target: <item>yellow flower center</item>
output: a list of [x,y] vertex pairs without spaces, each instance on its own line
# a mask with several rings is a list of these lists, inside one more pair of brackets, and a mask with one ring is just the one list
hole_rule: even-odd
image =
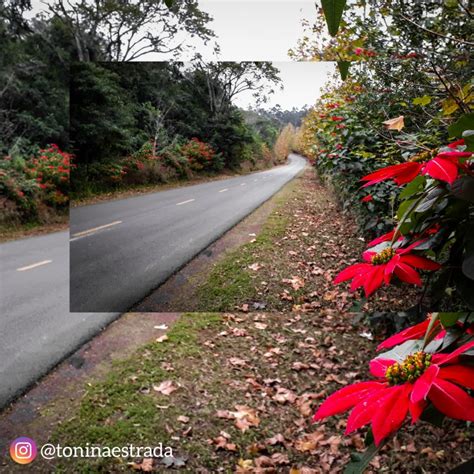
[[401,364],[397,362],[393,364],[386,369],[385,376],[386,380],[392,385],[401,384],[408,382],[412,383],[421,376],[424,372],[431,364],[432,355],[421,351],[420,351],[408,356]]
[[375,265],[378,265],[386,263],[394,256],[395,256],[395,250],[391,247],[389,247],[376,254],[371,257],[371,263]]
[[416,154],[412,156],[409,160],[409,161],[414,162],[423,162],[428,160],[434,156],[434,155],[433,151],[423,151],[421,152]]

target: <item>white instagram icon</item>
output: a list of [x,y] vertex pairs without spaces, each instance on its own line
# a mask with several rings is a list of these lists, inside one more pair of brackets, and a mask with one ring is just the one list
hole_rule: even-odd
[[29,459],[32,455],[32,447],[31,443],[27,442],[18,442],[15,446],[15,456],[19,459]]

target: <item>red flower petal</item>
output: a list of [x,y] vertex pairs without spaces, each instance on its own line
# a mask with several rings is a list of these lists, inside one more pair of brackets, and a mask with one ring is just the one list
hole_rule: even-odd
[[372,294],[379,288],[381,287],[384,281],[384,265],[378,265],[373,268],[373,270],[367,274],[364,284],[364,289],[366,297],[368,297]]
[[407,414],[409,405],[409,393],[411,389],[411,384],[393,386],[389,388],[390,394],[382,399],[372,421],[372,427],[375,443],[378,446],[382,440],[399,428],[403,422]]
[[406,254],[401,256],[401,260],[405,263],[409,264],[413,267],[422,269],[427,270],[438,270],[441,266],[440,264],[434,261],[427,258],[412,254]]
[[366,397],[385,388],[387,384],[373,381],[369,381],[367,382],[360,382],[343,388],[330,395],[321,405],[313,417],[313,421],[328,417],[346,411],[354,406]]
[[443,379],[436,379],[432,386],[428,396],[432,403],[439,411],[452,418],[469,421],[474,421],[474,398],[469,396],[468,394],[457,386]]
[[379,244],[380,243],[387,241],[391,241],[394,235],[395,231],[396,230],[393,230],[373,240],[367,244],[367,247],[370,248],[375,246]]
[[402,343],[407,340],[416,339],[421,339],[424,335],[429,324],[430,320],[429,318],[422,322],[410,327],[390,337],[384,341],[377,347],[377,351],[390,348],[394,346]]
[[409,411],[412,418],[412,424],[416,423],[419,419],[423,411],[426,407],[428,403],[424,400],[423,400],[417,403],[413,403],[410,399],[409,406]]
[[421,278],[417,272],[411,267],[401,262],[395,267],[394,273],[399,277],[400,281],[401,280],[408,283],[417,285],[418,286],[422,286]]
[[431,365],[416,381],[413,386],[410,398],[411,402],[415,404],[421,401],[426,399],[429,392],[433,383],[437,376],[439,371],[439,366],[435,365]]
[[370,373],[376,377],[385,377],[385,374],[388,367],[396,362],[395,360],[379,358],[375,358],[370,361]]
[[458,147],[459,146],[465,145],[465,143],[464,139],[460,139],[456,141],[449,144],[448,147],[453,149]]
[[395,183],[400,186],[404,184],[408,183],[414,180],[419,174],[421,170],[422,166],[420,163],[415,163],[416,166],[411,166],[395,177],[394,178]]
[[454,150],[452,151],[448,151],[439,153],[434,159],[438,158],[447,159],[452,161],[456,164],[458,162],[460,158],[464,158],[472,156],[473,154],[472,152],[460,151]]
[[425,175],[427,174],[433,178],[438,180],[447,182],[451,184],[455,181],[458,175],[458,166],[454,163],[448,159],[443,158],[439,156],[427,162],[423,169],[422,174]]
[[385,390],[378,391],[360,402],[353,408],[348,418],[345,434],[349,434],[361,427],[364,426],[370,422],[379,406],[380,402],[384,395]]
[[353,265],[352,265],[343,270],[338,274],[334,280],[334,285],[348,280],[361,273],[366,273],[373,266],[366,263],[358,263]]
[[462,365],[450,365],[445,367],[441,367],[438,377],[444,379],[449,380],[463,386],[474,390],[474,367],[470,366]]
[[470,341],[457,349],[451,353],[445,354],[434,354],[432,358],[432,362],[439,365],[445,364],[450,361],[452,365],[458,362],[458,356],[464,352],[465,352],[474,346],[474,341]]
[[397,184],[403,184],[408,182],[418,175],[422,167],[422,164],[414,162],[406,162],[382,168],[361,178],[361,181],[368,181],[363,187],[365,187],[392,178],[397,180]]

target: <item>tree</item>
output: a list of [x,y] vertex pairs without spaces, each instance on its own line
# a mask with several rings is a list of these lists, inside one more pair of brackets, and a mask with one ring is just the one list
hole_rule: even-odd
[[199,36],[205,43],[215,35],[207,26],[212,17],[199,9],[197,0],[175,0],[169,8],[163,0],[82,0],[75,2],[60,0],[45,0],[47,12],[55,18],[60,19],[73,37],[76,51],[76,58],[80,61],[100,60],[105,61],[128,61],[135,60],[151,53],[180,53],[186,46],[175,38],[182,32],[191,37]]
[[214,114],[219,114],[226,110],[232,103],[236,96],[246,91],[251,91],[258,102],[265,102],[268,95],[274,93],[274,88],[282,83],[279,74],[279,70],[269,62],[228,62],[208,63],[198,62],[195,67],[205,77],[208,91],[208,98],[211,110]]

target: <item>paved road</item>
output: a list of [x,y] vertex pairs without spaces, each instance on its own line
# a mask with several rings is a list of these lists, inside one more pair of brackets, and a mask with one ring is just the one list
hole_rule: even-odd
[[274,194],[305,167],[306,161],[298,155],[291,155],[288,164],[270,170],[237,177],[169,190],[137,197],[71,209],[70,221],[71,231],[70,254],[71,311],[86,312],[124,312],[140,301],[192,258]]
[[109,322],[119,314],[69,314],[69,271],[68,267],[69,253],[69,232],[61,232],[38,237],[29,238],[0,244],[0,255],[1,259],[0,276],[1,303],[0,308],[0,407],[37,380],[66,356],[88,340]]
[[[164,277],[189,259],[270,196],[302,169],[305,163],[302,158],[291,156],[289,165],[260,173],[157,193],[140,197],[72,209],[71,234],[62,232],[0,244],[0,408],[80,346],[162,281]],[[69,312],[69,249],[73,260],[73,294],[76,308],[84,312]],[[105,224],[115,224],[90,232],[86,231]]]

